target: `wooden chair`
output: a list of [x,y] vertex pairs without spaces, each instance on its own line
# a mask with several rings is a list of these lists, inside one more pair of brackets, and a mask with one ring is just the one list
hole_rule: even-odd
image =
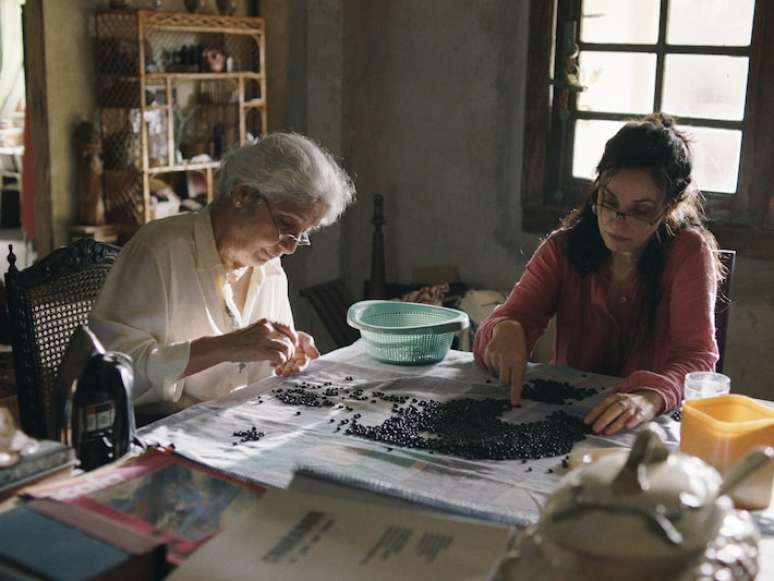
[[61,363],[71,337],[79,325],[85,324],[102,285],[119,252],[119,247],[89,239],[79,239],[53,252],[35,265],[20,271],[16,267],[16,257],[10,244],[8,257],[9,269],[5,276],[7,300],[16,375],[17,393],[22,429],[33,437],[60,440],[62,397],[54,388]]
[[735,251],[729,250],[719,250],[719,258],[725,270],[725,276],[722,281],[718,284],[714,313],[715,319],[715,334],[719,352],[719,358],[716,364],[716,371],[722,373],[724,365],[724,359],[729,313],[731,303],[732,279],[735,263]]
[[309,300],[313,308],[319,317],[338,348],[350,345],[359,337],[359,332],[347,324],[346,317],[347,310],[354,302],[348,292],[342,278],[313,286],[300,290],[301,296]]

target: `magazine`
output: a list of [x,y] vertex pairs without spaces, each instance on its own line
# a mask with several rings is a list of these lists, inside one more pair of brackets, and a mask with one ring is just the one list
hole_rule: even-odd
[[264,488],[215,471],[168,451],[151,450],[133,460],[100,473],[94,473],[29,491],[27,496],[51,498],[97,512],[140,532],[149,533],[168,543],[168,557],[171,563],[178,563],[218,532],[232,519],[254,503],[264,493]]

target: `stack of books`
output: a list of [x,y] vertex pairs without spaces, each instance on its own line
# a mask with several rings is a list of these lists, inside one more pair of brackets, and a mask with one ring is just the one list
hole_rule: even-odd
[[97,579],[161,579],[168,571],[165,543],[151,536],[129,530],[104,517],[68,504],[46,499],[39,499],[0,513],[0,538],[4,539],[0,546],[0,579],[57,579],[62,580]]

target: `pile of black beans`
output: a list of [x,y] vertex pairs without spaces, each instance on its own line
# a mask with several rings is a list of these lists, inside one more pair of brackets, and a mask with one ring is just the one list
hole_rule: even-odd
[[252,426],[250,429],[237,431],[232,432],[233,437],[240,438],[239,442],[234,442],[233,445],[237,445],[239,443],[249,442],[254,441],[258,441],[264,437],[266,433],[258,431],[256,427]]
[[511,406],[507,400],[497,399],[476,400],[467,398],[441,403],[431,400],[393,409],[392,415],[379,425],[366,426],[354,419],[344,433],[395,446],[414,448],[470,459],[507,460],[553,457],[569,453],[575,442],[582,440],[590,431],[580,418],[561,411],[554,412],[541,421],[518,424],[504,422],[498,417]]
[[577,387],[570,384],[544,379],[535,379],[523,385],[522,397],[528,400],[557,405],[567,405],[574,401],[580,401],[597,394],[597,390],[593,388],[587,388]]
[[274,391],[277,399],[286,405],[290,405],[310,407],[332,407],[334,403],[324,391],[322,395],[311,391],[307,391],[304,387],[294,387],[296,388],[283,389],[281,388]]
[[[511,408],[507,399],[460,399],[442,403],[434,400],[419,400],[411,396],[388,394],[378,391],[367,393],[361,388],[336,385],[329,381],[318,383],[304,381],[271,391],[285,405],[312,407],[334,407],[352,412],[353,408],[341,403],[350,400],[392,403],[391,414],[382,424],[370,426],[360,423],[360,413],[348,419],[330,420],[337,432],[387,444],[389,449],[396,446],[418,449],[470,459],[511,460],[519,459],[523,461],[568,454],[576,442],[582,440],[590,430],[579,417],[557,410],[541,421],[517,424],[503,421],[500,416]],[[560,405],[582,400],[597,393],[597,389],[576,387],[570,384],[536,378],[524,386],[523,397],[535,401]],[[252,431],[234,432],[234,436],[246,438],[241,441],[255,441],[264,435],[253,427]],[[344,381],[349,382],[354,379],[348,376]]]

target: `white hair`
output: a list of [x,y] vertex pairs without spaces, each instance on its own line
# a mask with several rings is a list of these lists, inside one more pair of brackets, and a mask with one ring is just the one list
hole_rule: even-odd
[[236,185],[243,185],[255,189],[271,201],[289,200],[302,205],[312,204],[323,201],[327,207],[320,224],[326,226],[335,222],[355,197],[355,187],[349,176],[337,163],[331,154],[307,137],[293,133],[273,133],[262,137],[257,143],[240,147],[228,153],[222,161],[219,173],[217,202],[221,203],[230,199]]

